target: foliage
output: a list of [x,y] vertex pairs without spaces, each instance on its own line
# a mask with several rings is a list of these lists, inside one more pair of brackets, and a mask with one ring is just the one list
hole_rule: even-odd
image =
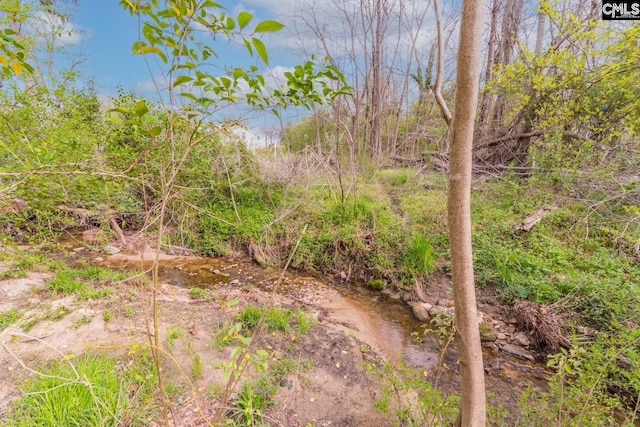
[[[602,336],[594,343],[586,347],[575,347],[550,356],[548,364],[556,373],[549,379],[549,391],[538,394],[526,391],[521,398],[522,411],[515,425],[536,425],[551,424],[561,426],[575,426],[634,425],[638,402],[639,383],[638,371],[639,355],[637,350],[638,336],[637,330],[631,333],[625,331],[617,336]],[[623,416],[625,407],[634,411]]]
[[55,294],[61,293],[66,294],[76,294],[79,299],[95,299],[102,298],[111,294],[114,290],[112,286],[118,282],[126,279],[128,275],[100,267],[90,266],[83,268],[68,268],[57,271],[55,276],[47,282],[47,288]]
[[20,312],[14,309],[11,309],[6,311],[0,312],[0,332],[6,328],[17,321],[22,315]]
[[[3,425],[9,426],[80,425],[120,425],[122,419],[135,415],[132,411],[140,411],[142,400],[149,396],[149,390],[145,385],[143,377],[149,374],[139,370],[136,364],[124,371],[116,369],[116,360],[102,355],[85,354],[74,360],[55,361],[41,370],[40,374],[26,380],[20,386],[26,393],[12,404]],[[130,387],[142,388],[134,396],[129,393]]]
[[477,281],[480,286],[495,285],[507,303],[520,299],[528,299],[543,304],[553,303],[562,299],[564,309],[577,313],[584,324],[605,329],[611,326],[615,320],[632,316],[636,309],[634,302],[640,295],[636,285],[640,272],[629,258],[621,257],[607,233],[599,227],[587,228],[587,224],[581,221],[584,215],[583,206],[576,203],[556,204],[551,213],[528,233],[521,233],[515,230],[522,220],[540,208],[550,204],[549,194],[534,185],[518,184],[509,180],[486,187],[483,194],[475,194],[474,229],[475,264],[477,271]]
[[424,425],[445,426],[453,423],[457,413],[458,398],[454,396],[445,396],[425,378],[428,374],[426,371],[409,367],[403,364],[396,368],[387,362],[381,367],[371,364],[366,365],[367,375],[374,380],[382,383],[382,391],[374,404],[377,410],[386,416],[396,425]]

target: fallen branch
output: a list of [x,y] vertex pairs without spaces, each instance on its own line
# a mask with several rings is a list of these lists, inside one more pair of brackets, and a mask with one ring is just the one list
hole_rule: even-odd
[[541,208],[535,213],[529,217],[524,220],[517,228],[516,226],[516,231],[528,232],[548,214],[551,212],[551,208]]

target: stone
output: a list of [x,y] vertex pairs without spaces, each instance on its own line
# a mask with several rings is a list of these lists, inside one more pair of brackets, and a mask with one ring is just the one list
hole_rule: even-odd
[[530,346],[530,340],[526,334],[522,332],[518,332],[513,335],[512,338],[513,343],[519,346],[526,347]]
[[414,315],[419,321],[424,322],[429,322],[430,318],[429,310],[426,308],[424,304],[414,304],[412,308],[412,310]]
[[482,331],[481,329],[480,334],[481,342],[493,342],[497,341],[498,337],[498,334],[494,331],[493,330],[487,331]]
[[502,345],[501,350],[506,353],[510,354],[516,357],[533,362],[535,360],[534,356],[530,352],[523,348],[519,346],[512,344],[506,343]]
[[454,310],[453,307],[448,308],[446,307],[437,306],[433,306],[429,309],[429,313],[432,317],[436,317],[449,316],[454,314]]
[[111,245],[110,245],[103,247],[103,252],[109,255],[114,255],[120,253],[121,251],[119,248]]
[[439,306],[450,308],[454,307],[454,301],[452,300],[446,299],[442,299],[438,301],[437,304]]
[[497,336],[497,340],[499,340],[503,341],[507,339],[507,335],[503,333],[498,333]]
[[401,294],[398,292],[393,292],[395,293],[391,293],[388,297],[392,300],[396,300],[396,301],[401,299]]

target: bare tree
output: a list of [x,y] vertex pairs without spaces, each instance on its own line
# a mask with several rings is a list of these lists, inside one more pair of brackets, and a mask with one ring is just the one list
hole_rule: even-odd
[[461,374],[461,394],[460,407],[456,425],[468,427],[484,427],[486,423],[486,398],[484,374],[475,292],[471,235],[470,195],[472,167],[472,151],[474,132],[474,124],[478,97],[480,61],[480,47],[485,5],[483,0],[463,0],[463,6],[457,69],[455,107],[450,135],[450,185],[448,201],[448,218],[452,265],[452,279],[455,307],[455,314]]

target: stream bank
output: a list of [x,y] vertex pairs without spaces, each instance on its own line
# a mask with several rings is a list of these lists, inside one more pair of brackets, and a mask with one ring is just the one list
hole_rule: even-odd
[[[292,388],[279,390],[269,413],[274,425],[390,425],[390,420],[375,410],[375,403],[380,394],[381,383],[370,379],[365,373],[365,364],[381,367],[382,359],[398,365],[400,361],[425,373],[425,381],[437,381],[444,393],[454,393],[460,388],[455,345],[449,345],[440,364],[438,342],[430,335],[424,335],[424,325],[415,319],[409,307],[394,296],[352,284],[337,284],[329,280],[293,271],[282,272],[268,267],[260,267],[246,259],[203,258],[160,254],[160,328],[162,341],[167,342],[169,330],[181,330],[172,347],[171,354],[177,366],[167,366],[167,375],[189,394],[178,372],[187,369],[195,351],[205,362],[201,378],[192,379],[200,404],[208,409],[210,417],[217,411],[214,389],[225,385],[217,362],[228,360],[231,348],[217,348],[212,344],[218,331],[248,305],[278,306],[293,310],[301,309],[315,319],[308,334],[262,334],[254,342],[278,353],[277,357],[305,361],[307,368],[291,374]],[[20,395],[16,385],[25,372],[21,364],[36,369],[39,363],[56,357],[103,349],[125,356],[132,344],[148,342],[149,289],[128,281],[119,284],[115,293],[105,298],[82,301],[72,295],[54,295],[46,290],[53,273],[29,273],[26,278],[1,281],[2,311],[13,308],[22,312],[22,320],[0,332],[5,349],[0,359],[3,375],[0,379],[0,401],[6,402]],[[546,370],[541,364],[517,358],[489,345],[483,349],[491,405],[501,405],[510,413],[516,412],[518,395],[526,388],[544,390]],[[156,254],[149,250],[109,255],[95,252],[79,242],[69,245],[67,258],[75,264],[96,265],[118,270],[145,269]],[[178,414],[186,420],[184,425],[200,425],[193,404],[179,405]],[[58,319],[42,319],[26,332],[23,327],[42,313],[64,307],[66,314]],[[189,292],[194,288],[204,289],[207,297],[194,299]],[[13,267],[5,263],[5,271]]]

